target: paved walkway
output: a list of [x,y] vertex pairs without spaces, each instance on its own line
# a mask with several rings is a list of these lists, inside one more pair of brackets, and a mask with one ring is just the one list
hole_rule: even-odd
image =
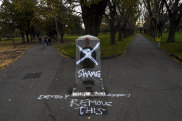
[[[54,48],[36,45],[28,51],[26,52],[24,56],[4,70],[0,72],[0,120],[5,121],[84,121],[88,120],[95,121],[180,121],[182,118],[182,73],[182,65],[176,63],[169,57],[167,53],[155,47],[154,44],[149,41],[139,34],[137,34],[136,37],[129,46],[126,56],[108,60],[102,60],[102,74],[103,80],[107,93],[118,94],[130,94],[130,97],[125,96],[117,97],[113,97],[109,96],[105,98],[96,99],[94,98],[89,100],[103,101],[112,105],[108,106],[101,105],[101,107],[107,110],[98,110],[99,106],[93,105],[91,107],[96,110],[91,112],[95,113],[89,116],[80,116],[80,109],[74,109],[76,104],[80,103],[80,100],[74,102],[74,106],[70,108],[71,101],[70,97],[65,96],[65,94],[70,94],[75,82],[74,76],[75,70],[75,61],[73,60],[63,58],[58,54]],[[38,96],[43,94],[54,95],[62,95],[64,99],[37,100]],[[104,114],[100,116],[94,114],[100,114]]]
[[61,58],[60,56],[55,49],[49,46],[37,45],[35,45],[29,50],[17,61],[8,67],[4,70],[0,72],[0,120],[3,121],[41,121],[41,116],[39,111],[43,108],[44,108],[44,104],[43,107],[37,100],[37,96],[41,94],[46,94],[47,90],[53,79],[57,71],[57,70],[61,63]]

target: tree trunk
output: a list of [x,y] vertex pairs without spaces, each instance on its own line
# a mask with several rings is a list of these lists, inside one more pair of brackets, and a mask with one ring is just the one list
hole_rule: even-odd
[[122,32],[123,34],[121,27],[119,25],[119,34],[118,41],[122,41],[123,40],[122,37]]
[[127,37],[127,32],[126,28],[123,32],[123,38],[126,39]]
[[31,21],[27,20],[27,24],[26,37],[28,44],[29,42],[29,36],[30,26],[30,22]]
[[163,27],[159,25],[158,26],[158,34],[161,35],[162,35],[162,29]]
[[33,33],[31,36],[31,42],[35,39]]
[[25,43],[25,39],[23,31],[21,29],[21,33],[22,43]]
[[16,48],[15,41],[14,42],[14,37],[12,37],[13,47]]
[[34,40],[36,36],[35,32],[34,34],[33,32],[32,39]]
[[[111,44],[115,44],[115,34],[114,30],[110,30],[110,37],[111,41],[110,42]],[[110,29],[111,29],[111,28],[110,27]]]
[[31,43],[33,40],[33,35],[31,35]]
[[28,44],[29,42],[29,34],[30,33],[26,32],[26,38]]
[[100,24],[101,24],[102,17],[105,11],[105,9],[107,5],[108,0],[101,0],[98,2],[94,4],[89,5],[91,6],[85,5],[85,0],[80,0],[81,4],[82,14],[83,21],[85,26],[85,34],[89,34],[94,36],[98,36]]
[[176,23],[174,19],[170,19],[169,33],[167,42],[175,42],[175,35],[176,27]]
[[61,43],[64,43],[64,39],[63,36],[64,38],[64,33],[62,31],[61,33]]
[[111,20],[110,25],[110,42],[111,44],[115,44],[115,34],[116,32],[115,31],[114,20]]
[[111,5],[110,1],[109,4],[110,16],[109,14],[110,18],[109,22],[110,24],[110,42],[111,44],[115,44],[115,35],[116,31],[115,28],[115,23],[114,25],[115,21],[116,9],[116,5]]

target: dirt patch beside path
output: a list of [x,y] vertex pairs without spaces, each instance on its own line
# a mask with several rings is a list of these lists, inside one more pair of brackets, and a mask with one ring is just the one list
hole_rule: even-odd
[[25,53],[23,52],[25,52],[30,48],[31,48],[36,41],[35,39],[33,42],[28,43],[24,44],[20,42],[17,42],[16,44],[16,48],[15,48],[10,44],[7,42],[5,43],[8,43],[3,45],[1,46],[0,47],[0,71],[7,67],[9,65],[13,62],[15,61]]

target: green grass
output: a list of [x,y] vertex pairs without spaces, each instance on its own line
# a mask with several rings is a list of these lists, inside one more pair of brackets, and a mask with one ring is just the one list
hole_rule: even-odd
[[[168,33],[164,33],[162,34],[161,47],[162,48],[168,52],[170,54],[174,54],[182,57],[182,32],[176,32],[175,37],[175,42],[173,43],[166,42],[168,37]],[[144,35],[149,39],[154,41],[152,42],[154,42],[155,39],[154,38],[147,35]]]
[[[1,38],[1,39],[0,43],[2,41],[8,41],[12,39],[12,38],[7,39],[9,38]],[[21,40],[21,38],[19,37],[15,37],[14,40],[17,41]]]
[[[127,38],[122,41],[116,41],[116,43],[115,45],[110,45],[110,35],[108,34],[99,34],[98,38],[100,39],[101,45],[101,57],[110,56],[120,54],[123,52],[130,42],[134,37],[134,35],[131,36]],[[61,46],[59,49],[57,45],[55,46],[58,50],[60,52],[65,55],[71,56],[75,56],[76,52],[74,51],[76,51],[75,40],[79,37],[81,36],[64,36],[64,40],[68,41],[67,42],[67,43],[61,45]],[[118,34],[116,34],[116,40],[118,39]]]
[[[108,56],[110,56],[120,54],[123,52],[124,52],[124,51],[130,42],[134,37],[134,35],[131,36],[127,38],[122,41],[116,41],[116,43],[115,45],[111,45],[110,42],[110,35],[106,34],[108,35],[99,35],[98,38],[100,39],[101,43],[101,57]],[[118,39],[118,34],[116,34],[116,40]]]
[[[4,45],[8,44],[12,42],[12,41],[11,37],[10,39],[5,38],[1,38],[0,45]],[[15,40],[13,41],[17,42],[21,41],[21,38],[18,37],[13,39]]]

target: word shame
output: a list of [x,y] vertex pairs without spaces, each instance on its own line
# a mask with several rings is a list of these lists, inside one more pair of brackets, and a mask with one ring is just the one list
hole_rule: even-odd
[[85,69],[80,69],[82,70],[78,70],[78,78],[85,77],[83,78],[88,77],[86,78],[91,77],[96,77],[100,78],[101,76],[101,72],[99,71],[85,71]]

